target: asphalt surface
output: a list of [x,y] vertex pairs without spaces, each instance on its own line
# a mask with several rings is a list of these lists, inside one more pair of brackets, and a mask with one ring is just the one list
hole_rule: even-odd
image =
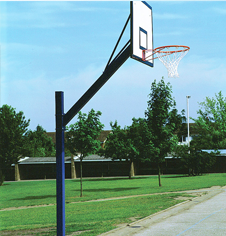
[[222,188],[220,187],[213,187],[209,189],[198,190],[194,191],[186,191],[190,193],[203,191],[208,194],[206,194],[192,199],[155,214],[149,216],[143,219],[130,224],[125,226],[108,232],[100,235],[103,236],[172,236],[215,236],[213,235],[220,236],[226,235],[226,186]]

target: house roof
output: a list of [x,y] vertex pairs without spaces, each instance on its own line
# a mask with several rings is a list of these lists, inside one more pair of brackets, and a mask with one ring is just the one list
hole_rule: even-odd
[[[98,139],[101,143],[105,142],[106,139],[108,135],[111,131],[112,130],[105,130],[101,131],[101,132],[98,138]],[[56,143],[56,132],[48,132],[46,133],[48,137],[51,137],[53,142]]]
[[[27,157],[20,159],[20,160],[18,164],[55,164],[56,162],[56,157]],[[95,155],[91,155],[86,157],[83,159],[83,162],[95,162],[116,161],[120,161],[119,159],[113,160],[110,158],[104,158],[103,156]],[[226,149],[219,149],[220,154],[216,156],[226,156]],[[65,163],[71,163],[71,157],[65,157]],[[80,162],[80,160],[78,156],[75,156],[74,159],[75,162]],[[214,150],[204,150],[202,150],[210,153],[212,151],[214,152]],[[170,159],[172,158],[169,154],[166,158],[165,156],[166,159]],[[14,166],[15,164],[11,165]]]
[[[112,159],[110,158],[106,158],[102,156],[96,155],[91,155],[86,157],[82,160],[85,161],[92,161],[90,162],[99,161],[112,161]],[[77,160],[76,158],[75,161],[80,161],[80,160],[77,156]]]
[[[100,140],[102,144],[103,143],[106,141],[107,137],[111,131],[112,130],[102,130],[98,138],[99,142]],[[199,132],[197,125],[194,123],[189,123],[190,135],[197,135]],[[47,136],[52,138],[53,142],[56,143],[56,132],[46,132]],[[187,128],[187,122],[186,124],[186,130]]]
[[56,132],[48,132],[46,133],[48,137],[51,137],[53,142],[56,143]]
[[[18,164],[49,164],[56,163],[56,157],[28,157],[21,159]],[[65,163],[69,161],[70,159],[70,157],[65,157]]]
[[[217,156],[226,156],[226,149],[218,149],[219,153]],[[201,150],[209,153],[214,152],[216,151],[212,149],[213,150],[203,150],[205,149]]]
[[197,123],[189,123],[189,127],[190,133],[191,135],[195,135],[199,134],[199,129],[196,124]]
[[[18,164],[55,164],[56,162],[56,157],[28,157],[21,159]],[[106,158],[96,155],[92,155],[85,157],[83,160],[83,162],[91,162],[102,161],[100,162],[107,161],[112,161],[112,159],[110,158]],[[71,163],[71,157],[65,157],[65,163]],[[75,156],[74,159],[75,162],[80,162],[80,161],[79,157]]]
[[112,130],[104,130],[106,131],[102,131],[100,134],[98,139],[103,143],[104,142],[106,142],[104,141],[108,138],[107,137],[111,131]]

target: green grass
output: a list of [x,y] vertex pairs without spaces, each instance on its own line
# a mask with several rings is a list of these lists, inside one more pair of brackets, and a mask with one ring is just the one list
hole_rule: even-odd
[[[162,176],[162,187],[158,188],[158,181],[156,176],[146,177],[136,177],[132,179],[122,178],[87,179],[83,179],[83,186],[84,190],[83,193],[84,197],[80,198],[80,184],[79,179],[73,180],[66,180],[66,202],[70,202],[85,201],[93,199],[97,199],[133,195],[155,193],[180,191],[211,187],[211,186],[218,185],[222,186],[226,185],[226,174],[209,174],[200,176],[192,177],[174,176],[176,175],[168,176]],[[11,207],[27,206],[47,204],[56,204],[56,180],[46,180],[44,181],[32,181],[10,182],[6,182],[0,189],[0,209]]]
[[[226,174],[208,174],[206,175],[193,177],[177,176],[173,175],[169,176],[162,176],[162,183],[163,187],[158,187],[158,180],[156,176],[144,177],[136,177],[130,180],[126,178],[84,179],[83,183],[84,191],[84,197],[80,198],[80,189],[79,180],[66,180],[66,229],[67,233],[78,231],[84,231],[81,235],[96,235],[114,228],[118,224],[131,222],[131,217],[135,220],[149,215],[169,207],[180,202],[174,198],[185,194],[173,193],[161,195],[144,196],[118,200],[91,202],[85,202],[88,200],[100,199],[124,196],[148,194],[153,193],[172,192],[195,189],[205,188],[218,185],[222,186],[226,185]],[[45,180],[43,181],[34,181],[6,182],[0,189],[0,209],[14,207],[42,205],[45,204],[56,204],[56,181],[52,180]],[[48,228],[46,232],[35,231],[34,235],[56,235],[56,206],[50,206],[34,208],[20,209],[9,211],[0,211],[0,230],[26,230],[33,229]]]
[[[151,214],[169,207],[182,201],[176,200],[174,199],[182,194],[169,194],[165,195],[156,195],[117,200],[97,202],[84,202],[73,204],[66,204],[66,224],[67,233],[82,230],[91,230],[83,234],[85,235],[97,235],[113,228],[118,224],[132,222],[129,218],[134,217],[139,219]],[[2,223],[0,229],[3,230],[9,230],[38,228],[47,227],[54,227],[56,219],[56,206],[48,206],[50,207],[24,209],[12,211],[2,211],[0,215]],[[54,235],[54,230],[51,235]]]

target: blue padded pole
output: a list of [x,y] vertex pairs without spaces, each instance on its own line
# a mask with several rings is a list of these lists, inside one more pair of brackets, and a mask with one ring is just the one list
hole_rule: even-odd
[[65,157],[64,150],[64,132],[65,128],[63,124],[64,112],[64,96],[63,92],[55,92],[56,112],[56,167],[57,177],[56,175],[57,181],[57,236],[65,236],[65,170],[64,155]]

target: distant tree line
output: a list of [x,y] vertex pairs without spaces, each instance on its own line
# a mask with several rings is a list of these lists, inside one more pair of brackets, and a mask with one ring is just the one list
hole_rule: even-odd
[[[161,178],[161,167],[167,154],[171,153],[174,158],[180,158],[189,171],[190,175],[198,175],[208,170],[214,163],[219,149],[225,149],[226,141],[226,128],[225,124],[226,116],[226,100],[220,91],[213,99],[207,97],[205,101],[200,104],[200,108],[197,119],[193,119],[198,130],[199,135],[192,140],[189,148],[187,145],[177,145],[182,134],[186,135],[186,118],[183,109],[179,114],[176,108],[176,103],[172,95],[172,86],[162,78],[158,83],[155,79],[151,86],[151,91],[148,97],[147,109],[144,113],[144,118],[133,118],[130,126],[121,127],[117,121],[110,122],[111,132],[108,136],[103,148],[98,138],[104,126],[100,121],[101,112],[92,110],[87,114],[79,112],[77,122],[67,127],[66,140],[66,154],[79,155],[81,165],[81,197],[82,195],[82,162],[83,158],[91,154],[98,154],[107,158],[125,160],[130,161],[131,167],[128,174],[130,179],[134,174],[134,161],[152,162],[157,164],[158,168],[158,184],[162,187]],[[34,132],[28,129],[30,120],[26,120],[22,111],[17,113],[15,109],[7,105],[3,105],[0,109],[0,185],[4,180],[4,171],[13,164],[17,163],[21,157],[28,156],[55,156],[55,147],[52,139],[47,136],[45,131],[39,124]],[[212,153],[205,151],[205,149],[213,149]]]
[[19,160],[23,157],[27,156],[40,157],[51,156],[55,156],[55,146],[51,138],[47,136],[46,132],[39,124],[36,129],[37,130],[32,131],[28,129],[30,121],[29,118],[27,121],[22,111],[17,113],[15,109],[7,105],[3,105],[0,109],[0,187],[4,181],[5,172],[10,168],[12,164],[17,164]]

